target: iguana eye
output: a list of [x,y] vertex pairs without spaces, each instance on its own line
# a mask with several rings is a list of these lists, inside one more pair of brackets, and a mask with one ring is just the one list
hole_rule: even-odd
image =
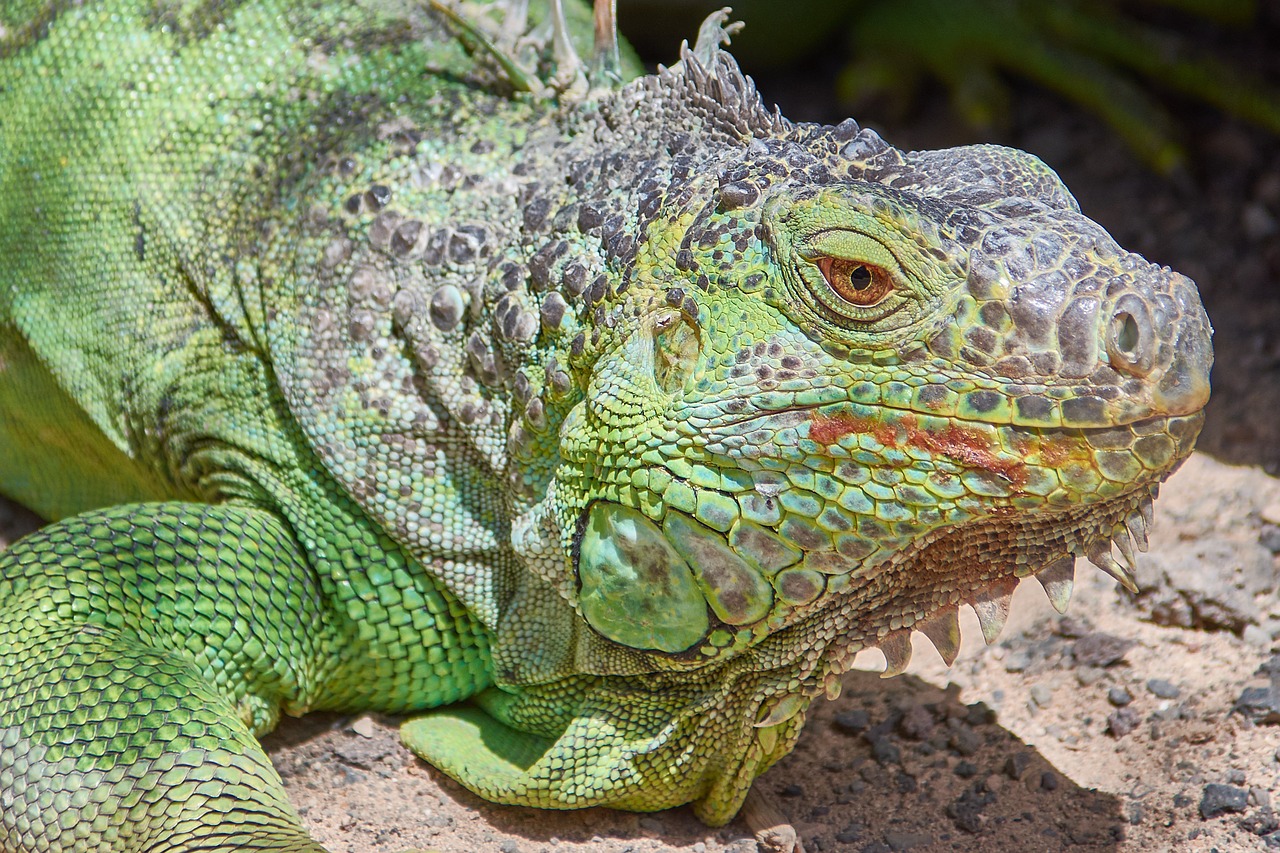
[[825,280],[840,297],[852,305],[864,308],[875,306],[884,300],[894,289],[892,277],[887,271],[880,267],[862,262],[827,256],[820,256],[814,260]]

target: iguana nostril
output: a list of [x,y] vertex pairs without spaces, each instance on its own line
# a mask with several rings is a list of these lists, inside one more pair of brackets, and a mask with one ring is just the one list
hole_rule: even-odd
[[1112,367],[1120,371],[1141,377],[1149,375],[1153,369],[1155,340],[1150,313],[1143,302],[1133,296],[1121,297],[1113,312],[1106,334],[1106,348]]
[[1114,318],[1119,325],[1119,331],[1116,336],[1118,349],[1127,355],[1132,356],[1139,342],[1139,333],[1136,322],[1131,314],[1123,313]]

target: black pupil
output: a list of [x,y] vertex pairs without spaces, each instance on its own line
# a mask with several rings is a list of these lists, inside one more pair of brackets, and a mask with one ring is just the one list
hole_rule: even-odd
[[850,283],[855,290],[860,291],[865,289],[871,284],[872,276],[870,271],[865,265],[859,265],[850,271],[849,276]]

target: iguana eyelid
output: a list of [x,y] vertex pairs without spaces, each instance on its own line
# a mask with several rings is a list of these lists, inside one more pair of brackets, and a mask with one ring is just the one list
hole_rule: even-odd
[[797,254],[806,261],[815,262],[817,258],[825,256],[847,261],[863,263],[883,269],[891,275],[897,283],[903,278],[903,266],[894,253],[876,238],[859,231],[842,228],[833,228],[820,231],[806,238],[797,250]]

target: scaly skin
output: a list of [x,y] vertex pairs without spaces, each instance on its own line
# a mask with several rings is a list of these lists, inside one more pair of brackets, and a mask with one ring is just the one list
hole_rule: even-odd
[[[1118,248],[1035,157],[991,146],[907,154],[854,125],[798,126],[767,112],[720,43],[716,17],[677,67],[615,88],[587,87],[562,60],[534,94],[515,95],[483,51],[469,58],[438,18],[411,3],[119,1],[86,6],[28,1],[0,10],[0,489],[56,520],[0,556],[0,847],[22,850],[314,850],[254,738],[288,714],[324,709],[424,712],[403,727],[410,748],[493,801],[563,808],[604,805],[647,811],[689,802],[711,824],[732,818],[755,777],[792,748],[812,696],[833,691],[856,650],[879,645],[899,671],[916,629],[954,656],[957,606],[973,604],[989,637],[998,632],[1014,583],[1034,573],[1063,607],[1078,554],[1132,583],[1109,549],[1143,541],[1154,488],[1191,451],[1208,393],[1209,325],[1190,281]],[[538,45],[494,37],[523,63]]]

